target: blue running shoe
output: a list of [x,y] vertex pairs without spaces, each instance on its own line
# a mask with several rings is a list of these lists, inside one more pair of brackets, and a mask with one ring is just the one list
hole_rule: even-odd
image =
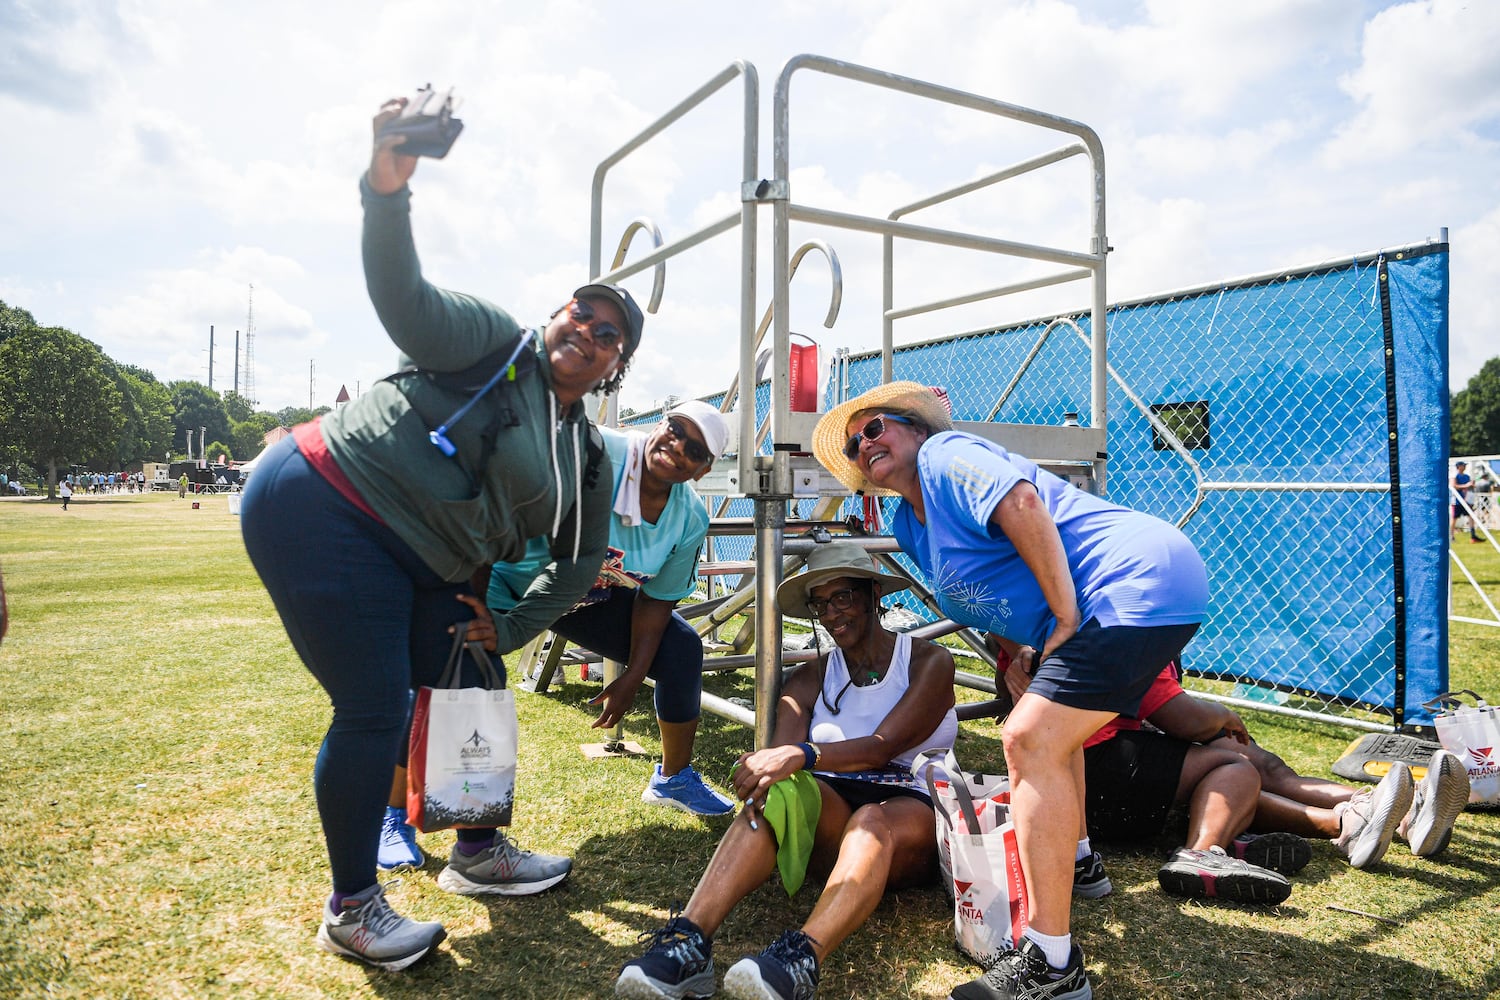
[[377,858],[377,868],[386,871],[407,868],[420,868],[425,862],[425,856],[416,841],[416,831],[407,821],[407,814],[405,808],[387,806],[381,832]]
[[819,976],[819,967],[813,948],[813,939],[800,930],[787,930],[758,955],[742,959],[727,971],[723,985],[726,994],[736,1000],[815,1000]]
[[735,805],[732,800],[709,787],[692,767],[685,767],[675,775],[664,777],[659,763],[641,797],[643,802],[665,806],[700,815],[710,816],[727,814],[733,811]]

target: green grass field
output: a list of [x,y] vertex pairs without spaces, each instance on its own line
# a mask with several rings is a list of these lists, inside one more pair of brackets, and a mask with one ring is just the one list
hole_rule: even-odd
[[[725,825],[639,803],[651,759],[584,760],[578,746],[599,739],[583,701],[598,689],[576,680],[543,696],[521,695],[522,747],[514,836],[525,846],[575,857],[571,879],[541,897],[480,901],[436,889],[440,860],[390,886],[391,901],[405,914],[444,921],[450,936],[438,953],[404,973],[386,974],[324,954],[312,942],[329,883],[309,778],[328,713],[325,697],[296,659],[249,564],[224,497],[204,498],[200,508],[166,494],[75,500],[69,512],[39,500],[0,500],[0,556],[12,612],[11,632],[0,649],[1,746],[13,784],[0,829],[0,996],[37,998],[360,997],[608,997],[618,965],[638,953],[636,935],[661,923],[671,902],[686,899]],[[1155,874],[1172,838],[1106,855],[1116,893],[1074,905],[1074,925],[1099,996],[1113,998],[1482,997],[1500,994],[1500,814],[1465,813],[1446,857],[1419,862],[1398,841],[1382,864],[1357,872],[1321,843],[1286,905],[1266,911],[1180,901],[1159,892]],[[894,893],[824,967],[820,997],[940,997],[976,973],[951,947],[951,912],[939,888]],[[738,907],[715,944],[720,971],[807,915],[814,886],[792,899],[769,883]],[[1331,726],[1249,714],[1252,731],[1302,771],[1322,775],[1356,733]],[[1500,629],[1454,625],[1451,683],[1500,698]],[[709,716],[700,735],[697,765],[721,784],[749,732]],[[998,729],[988,722],[964,724],[959,756],[980,766],[1000,761]],[[1500,592],[1500,555],[1476,545],[1460,552],[1493,593]],[[647,694],[626,725],[628,737],[657,750]],[[428,849],[445,857],[452,835],[423,836]],[[746,680],[715,678],[719,693],[745,692]],[[1455,607],[1476,617],[1482,606],[1459,590]]]

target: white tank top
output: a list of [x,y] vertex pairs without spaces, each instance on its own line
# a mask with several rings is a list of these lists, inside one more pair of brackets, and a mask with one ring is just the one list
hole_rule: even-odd
[[[814,743],[833,742],[872,735],[910,687],[909,668],[912,637],[908,634],[898,633],[889,668],[881,681],[863,687],[851,684],[842,650],[836,647],[829,654],[823,680],[822,693],[814,703],[808,739]],[[936,729],[914,747],[893,758],[893,762],[908,768],[918,754],[930,749],[944,749],[954,746],[958,725],[954,710],[951,706]],[[840,708],[836,715],[828,707],[837,704]]]

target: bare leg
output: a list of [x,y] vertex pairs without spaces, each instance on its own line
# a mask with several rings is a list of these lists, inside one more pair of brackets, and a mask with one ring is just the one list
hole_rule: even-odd
[[657,718],[663,748],[662,775],[666,778],[676,774],[690,764],[698,723],[697,719],[680,723],[670,723]]
[[1215,846],[1227,848],[1234,837],[1246,829],[1255,814],[1261,781],[1256,769],[1240,755],[1227,748],[1195,746],[1188,751],[1179,781],[1176,801],[1189,803],[1188,847],[1200,851]]
[[775,869],[777,844],[769,824],[762,819],[758,821],[759,830],[752,830],[748,823],[749,810],[741,810],[724,835],[682,914],[701,929],[705,936],[712,937],[732,909],[738,902],[765,882]]
[[1257,810],[1250,828],[1259,832],[1284,831],[1315,839],[1334,839],[1340,834],[1340,824],[1332,807],[1310,805],[1270,792],[1262,791],[1257,802]]
[[1006,723],[1003,738],[1007,767],[1012,783],[1012,806],[1021,860],[1031,898],[1030,924],[1038,933],[1056,936],[1069,934],[1073,871],[1077,836],[1083,822],[1078,775],[1082,773],[1082,743],[1116,713],[1079,710],[1051,702],[1031,693],[1023,695]]
[[934,816],[932,808],[920,800],[904,797],[862,807],[853,813],[842,833],[837,859],[825,887],[802,930],[814,940],[814,950],[820,964],[851,933],[863,924],[879,903],[888,885],[918,882],[923,876],[930,878],[936,870],[936,850],[933,835]]
[[398,765],[395,769],[388,799],[388,806],[405,809],[407,801],[407,768],[403,765]]
[[1243,746],[1225,737],[1211,745],[1230,747],[1251,761],[1260,773],[1262,790],[1307,805],[1330,808],[1352,797],[1355,790],[1347,785],[1320,778],[1299,775],[1279,757],[1257,744]]

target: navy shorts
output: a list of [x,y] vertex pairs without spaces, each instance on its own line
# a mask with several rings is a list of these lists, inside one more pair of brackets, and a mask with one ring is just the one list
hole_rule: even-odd
[[1091,617],[1074,636],[1046,658],[1036,670],[1027,690],[1055,703],[1089,711],[1104,711],[1133,716],[1157,675],[1169,662],[1175,661],[1199,627],[1198,623],[1161,626],[1102,626]]
[[1141,730],[1124,730],[1105,742],[1085,749],[1086,821],[1089,837],[1104,840],[1126,841],[1150,838],[1161,832],[1174,804],[1189,743],[1159,733]]

